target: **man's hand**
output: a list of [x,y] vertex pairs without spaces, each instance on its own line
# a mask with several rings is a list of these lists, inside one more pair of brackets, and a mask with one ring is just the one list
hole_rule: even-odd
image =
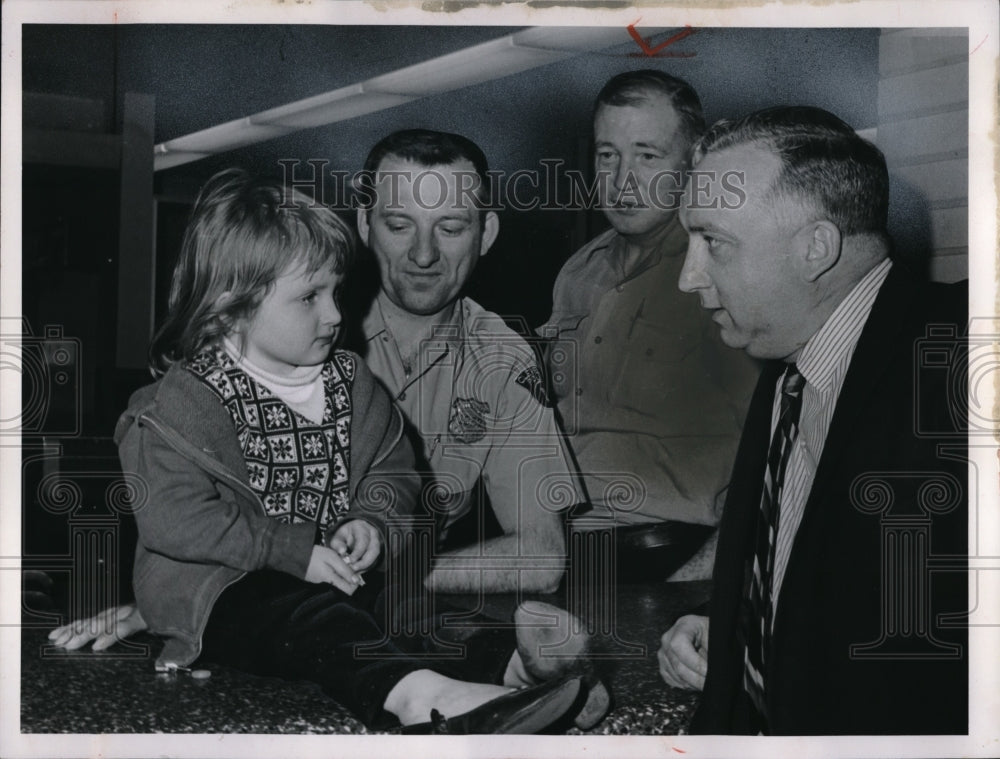
[[352,520],[344,523],[336,531],[330,541],[330,547],[334,550],[357,572],[363,572],[375,564],[381,553],[381,534],[375,526],[364,520]]
[[708,666],[708,645],[709,619],[703,616],[687,615],[678,619],[675,623],[661,638],[661,645],[657,655],[661,677],[667,684],[677,688],[703,690]]
[[93,651],[104,650],[119,641],[127,638],[133,634],[147,629],[146,622],[134,603],[109,608],[90,618],[75,621],[49,632],[48,638],[52,645],[70,650],[77,650],[93,640]]
[[363,580],[337,551],[325,546],[317,545],[312,548],[312,553],[304,579],[308,582],[330,584],[347,594],[352,595]]

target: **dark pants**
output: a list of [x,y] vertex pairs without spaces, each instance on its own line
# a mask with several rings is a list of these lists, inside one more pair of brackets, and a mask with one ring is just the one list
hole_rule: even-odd
[[387,594],[377,572],[365,575],[367,584],[350,597],[331,586],[306,582],[277,571],[252,572],[225,590],[214,606],[203,636],[203,647],[199,663],[209,661],[258,675],[316,682],[330,696],[356,714],[366,725],[378,729],[394,725],[394,718],[382,709],[387,695],[405,675],[426,668],[457,680],[499,683],[516,643],[512,629],[487,625],[457,644],[436,634],[440,620],[440,611],[434,618],[416,619],[386,603]]

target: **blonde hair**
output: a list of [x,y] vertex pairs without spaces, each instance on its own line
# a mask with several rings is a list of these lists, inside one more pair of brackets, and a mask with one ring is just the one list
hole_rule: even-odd
[[166,320],[155,335],[150,350],[150,365],[154,376],[164,373],[174,362],[190,359],[231,331],[237,321],[252,316],[277,278],[293,264],[304,264],[309,275],[330,264],[338,274],[344,274],[353,258],[355,246],[353,231],[331,209],[279,182],[253,178],[243,170],[229,169],[212,176],[200,191],[184,234],[181,251],[173,273]]

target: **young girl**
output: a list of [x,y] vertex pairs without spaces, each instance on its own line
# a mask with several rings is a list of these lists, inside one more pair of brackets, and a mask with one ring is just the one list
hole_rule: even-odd
[[[580,689],[580,678],[565,676],[519,690],[461,680],[461,671],[419,659],[421,641],[387,636],[371,612],[378,589],[365,586],[362,574],[382,558],[388,508],[400,514],[412,509],[419,485],[400,415],[357,355],[333,349],[341,322],[337,295],[352,252],[352,235],[334,213],[295,191],[230,170],[212,177],[198,197],[173,277],[167,318],[150,352],[159,382],[134,394],[115,434],[124,471],[140,475],[149,492],[135,510],[139,534],[134,576],[135,599],[146,626],[166,639],[157,670],[184,668],[201,658],[259,674],[315,681],[372,727],[388,727],[392,716],[415,731],[480,732],[535,732],[569,711]],[[366,646],[366,656],[355,656],[358,644]]]

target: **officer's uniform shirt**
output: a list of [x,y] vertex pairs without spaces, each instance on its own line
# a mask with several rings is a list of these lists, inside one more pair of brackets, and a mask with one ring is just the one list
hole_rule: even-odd
[[541,376],[529,345],[497,316],[466,297],[458,300],[452,321],[435,329],[434,337],[423,342],[411,366],[406,366],[376,298],[363,324],[366,352],[365,359],[372,372],[381,380],[421,438],[424,456],[432,471],[438,488],[433,502],[444,513],[441,521],[444,531],[479,502],[475,491],[480,478],[495,512],[519,514],[520,506],[558,511],[584,500],[551,408],[547,407]]

